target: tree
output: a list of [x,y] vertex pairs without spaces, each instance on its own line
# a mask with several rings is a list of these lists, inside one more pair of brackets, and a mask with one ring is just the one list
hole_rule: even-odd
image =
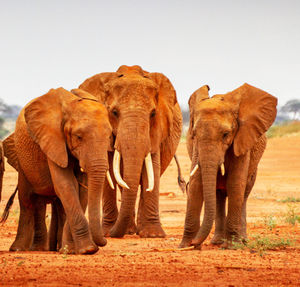
[[298,113],[300,113],[300,100],[296,99],[292,99],[294,100],[289,100],[281,109],[281,111],[291,113],[293,113],[293,119],[295,120],[297,117]]

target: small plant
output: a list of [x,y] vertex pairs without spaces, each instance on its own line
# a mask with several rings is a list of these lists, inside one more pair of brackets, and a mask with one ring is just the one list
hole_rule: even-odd
[[273,235],[253,235],[250,240],[242,241],[233,241],[232,244],[231,249],[238,250],[243,250],[246,248],[253,252],[257,252],[262,258],[264,256],[267,250],[273,250],[282,249],[292,245],[293,241],[289,239],[281,238],[277,236]]
[[300,223],[300,215],[298,213],[296,206],[292,204],[288,204],[288,208],[287,212],[285,216],[285,221],[290,224],[295,225],[296,223]]
[[263,256],[267,250],[272,250],[281,249],[292,245],[292,241],[290,239],[280,238],[276,236],[268,235],[264,236],[258,235],[254,235],[252,239],[247,243],[247,247],[251,250],[256,251],[261,256]]
[[239,240],[240,241],[232,241],[231,249],[236,250],[240,250],[238,249],[244,250],[247,245],[247,242],[249,241],[244,242]]
[[272,215],[268,215],[270,216],[265,216],[263,219],[263,221],[266,226],[268,230],[273,230],[273,227],[274,229],[277,225],[275,217]]
[[68,245],[66,245],[63,247],[62,258],[65,259],[66,259],[68,255],[69,251]]
[[1,263],[4,265],[2,266],[5,266],[7,265],[7,261],[6,258],[2,258],[1,262],[2,261]]
[[22,265],[26,262],[25,261],[21,261],[19,262],[18,262],[17,266],[21,266]]
[[287,199],[278,200],[279,202],[286,203],[296,203],[300,202],[300,198],[290,197],[285,198]]

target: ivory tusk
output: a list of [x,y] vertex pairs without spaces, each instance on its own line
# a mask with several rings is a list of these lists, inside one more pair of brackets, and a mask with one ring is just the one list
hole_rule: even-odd
[[197,163],[194,168],[190,174],[190,176],[193,176],[195,174],[199,167]]
[[115,149],[113,160],[113,170],[114,176],[117,182],[121,187],[129,189],[128,185],[126,183],[122,178],[120,172],[120,153]]
[[80,166],[80,171],[84,173],[84,169],[81,167]]
[[148,182],[148,189],[147,187],[146,191],[153,191],[154,187],[154,174],[152,160],[150,152],[149,152],[145,158],[145,165],[147,174]]
[[111,176],[109,170],[107,170],[106,175],[108,182],[112,190],[113,189],[114,190],[115,189],[114,186]]
[[221,173],[223,177],[225,174],[225,167],[223,162],[221,165]]

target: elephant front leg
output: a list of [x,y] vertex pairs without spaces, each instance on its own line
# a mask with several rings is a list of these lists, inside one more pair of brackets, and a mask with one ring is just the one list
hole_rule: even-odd
[[221,190],[217,190],[216,199],[216,211],[215,230],[214,235],[211,241],[212,244],[218,245],[223,243],[225,238],[225,221],[226,215],[225,211],[226,197],[226,191]]
[[232,241],[240,241],[241,237],[241,225],[242,209],[247,181],[249,161],[249,153],[238,158],[233,159],[231,163],[232,167],[228,174],[227,183],[228,205],[228,212],[226,220],[226,229],[225,234],[226,240],[222,247],[226,248],[230,248],[232,244]]
[[141,194],[138,213],[138,225],[137,227],[139,236],[143,238],[162,238],[166,236],[166,235],[161,225],[159,215],[159,193],[160,171],[160,153],[156,153],[152,155],[152,159],[154,175],[154,187],[153,191],[145,191],[148,187],[148,182],[146,170],[145,166],[143,166],[142,175]]
[[98,248],[93,241],[90,233],[88,223],[86,219],[80,203],[77,188],[77,182],[72,170],[68,168],[61,168],[54,163],[50,160],[48,160],[50,171],[56,194],[57,194],[61,201],[65,211],[66,215],[66,219],[69,223],[73,240],[74,240],[76,253],[81,254],[92,254],[98,251]]
[[248,239],[247,234],[247,222],[246,217],[247,213],[246,210],[247,200],[250,193],[254,185],[256,179],[257,171],[257,169],[254,174],[251,175],[248,179],[248,180],[245,192],[243,205],[242,207],[241,226],[241,236],[244,241]]
[[[69,222],[64,220],[65,222],[64,227],[63,225],[63,230],[61,238],[61,246],[59,250],[61,254],[62,253],[75,254],[76,250],[75,243],[73,239],[71,230]],[[78,176],[77,179],[80,185],[76,187],[79,189],[79,198],[81,207],[84,214],[85,214],[88,202],[88,190],[87,185],[86,176]],[[60,212],[59,214],[61,218],[62,213]],[[59,234],[56,235],[59,236]]]

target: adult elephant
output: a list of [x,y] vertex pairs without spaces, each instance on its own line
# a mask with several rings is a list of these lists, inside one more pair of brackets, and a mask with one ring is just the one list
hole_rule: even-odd
[[164,237],[165,233],[162,228],[159,217],[159,187],[160,177],[166,169],[174,155],[180,139],[182,126],[182,117],[180,108],[177,102],[176,93],[169,79],[161,73],[148,73],[139,66],[122,66],[115,72],[98,74],[84,81],[79,87],[97,97],[107,108],[113,132],[114,155],[109,157],[113,167],[114,177],[119,186],[123,189],[120,212],[118,212],[116,201],[116,193],[106,185],[104,189],[104,204],[103,208],[104,220],[104,230],[112,237],[122,237],[128,228],[135,229],[134,212],[138,188],[140,183],[141,191],[137,223],[137,232],[140,237]]
[[[180,247],[185,247],[192,244],[199,248],[210,232],[215,218],[215,233],[211,243],[220,244],[225,238],[224,247],[228,247],[233,239],[237,240],[241,237],[246,238],[246,204],[248,196],[255,182],[258,164],[266,146],[266,138],[265,133],[274,121],[276,116],[277,99],[269,94],[248,84],[245,84],[235,90],[223,95],[216,95],[209,99],[209,86],[204,86],[193,93],[189,100],[190,116],[190,124],[187,137],[187,149],[192,162],[191,173],[183,238]],[[200,216],[203,200],[205,204],[204,218],[200,228]],[[228,212],[226,218],[225,211],[226,196],[228,196]]]
[[3,177],[5,169],[4,162],[4,154],[3,145],[1,141],[0,144],[0,200],[1,202],[2,189],[3,181]]
[[[111,127],[109,123],[106,109],[96,98],[84,91],[77,89],[69,92],[62,88],[52,89],[46,94],[30,102],[21,112],[17,120],[14,135],[14,145],[18,163],[18,182],[20,210],[19,224],[16,238],[10,249],[11,251],[28,250],[31,246],[34,228],[41,228],[42,233],[46,234],[40,220],[44,215],[44,210],[39,208],[41,201],[41,196],[49,197],[58,196],[62,203],[66,214],[68,224],[65,225],[66,239],[75,244],[73,251],[80,254],[94,253],[98,250],[97,246],[104,246],[106,243],[100,223],[100,200],[104,182],[108,167],[107,151],[110,144]],[[78,195],[78,184],[75,174],[75,170],[80,168],[87,173],[88,181],[88,189],[89,225],[86,219]]]

